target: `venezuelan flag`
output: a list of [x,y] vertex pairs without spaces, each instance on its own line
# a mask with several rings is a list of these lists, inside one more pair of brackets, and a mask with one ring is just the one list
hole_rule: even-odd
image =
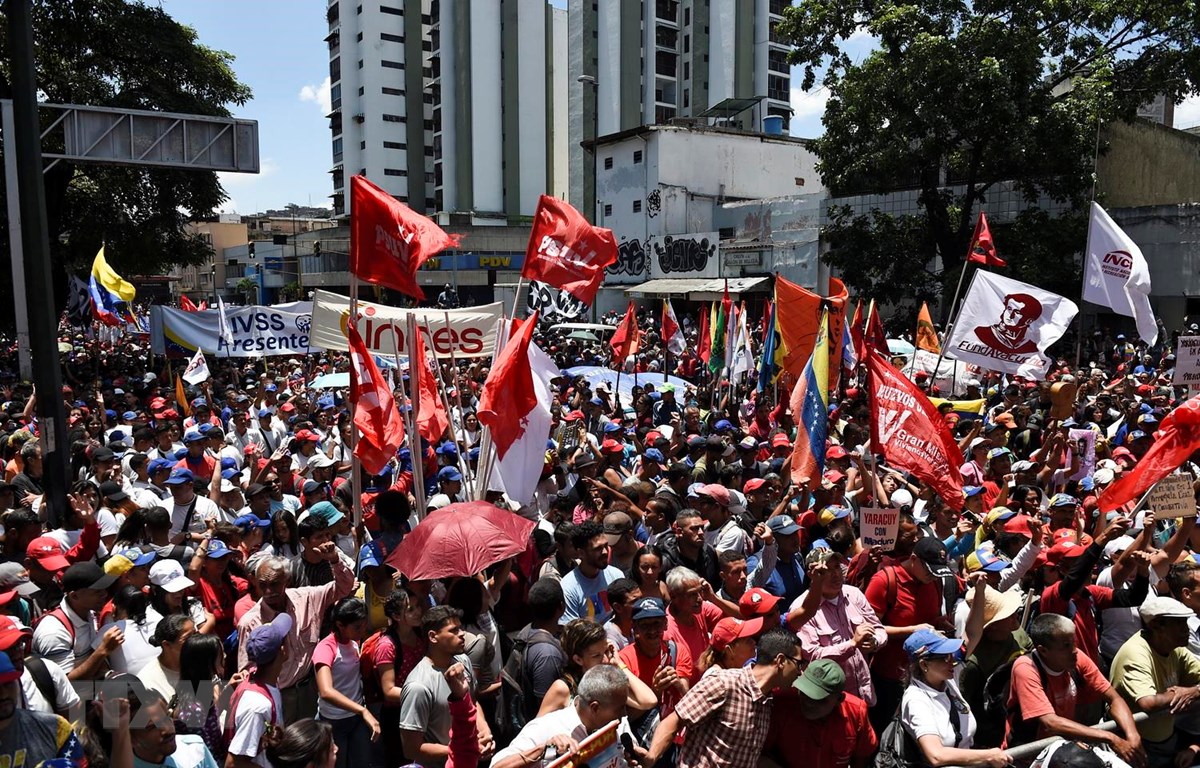
[[107,325],[116,326],[122,324],[126,318],[131,316],[130,307],[136,295],[136,288],[116,273],[106,262],[103,245],[94,259],[89,284],[89,294],[96,318]]
[[820,485],[824,464],[828,429],[829,384],[829,335],[828,310],[822,310],[816,342],[811,356],[792,392],[790,404],[797,426],[797,434],[791,459],[791,475],[793,482],[798,482],[807,477],[809,490],[813,490]]

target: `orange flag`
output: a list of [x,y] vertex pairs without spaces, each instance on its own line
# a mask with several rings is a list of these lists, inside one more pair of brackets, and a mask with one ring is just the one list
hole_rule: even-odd
[[927,304],[923,302],[918,314],[916,338],[918,348],[937,354],[941,354],[940,343],[936,329],[933,324]]
[[187,398],[181,378],[177,373],[175,379],[175,397],[181,413],[185,416],[190,416],[191,412],[190,403]]
[[[829,310],[828,325],[830,365],[831,376],[840,369],[841,350],[843,335],[842,327],[845,321],[848,304],[848,290],[839,279],[831,277],[829,288],[830,296],[823,297],[777,275],[775,285],[775,298],[778,327],[786,353],[783,360],[783,369],[797,381],[802,375],[815,346],[820,326],[821,309],[824,304]],[[836,380],[830,383],[830,390],[836,389]]]

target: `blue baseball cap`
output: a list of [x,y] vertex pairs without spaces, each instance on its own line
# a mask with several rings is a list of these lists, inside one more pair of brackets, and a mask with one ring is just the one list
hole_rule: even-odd
[[462,474],[455,466],[445,466],[438,471],[437,478],[439,481],[454,482],[458,482],[462,480]]
[[437,454],[445,456],[458,456],[458,446],[453,442],[445,442],[436,449]]
[[163,470],[170,470],[176,462],[162,458],[157,458],[150,461],[147,467],[148,474],[154,474]]
[[592,405],[599,406],[603,406],[603,401],[598,397],[594,397],[588,402]]
[[1078,500],[1074,497],[1068,494],[1062,493],[1058,493],[1051,498],[1048,507],[1073,507],[1078,505]]
[[235,459],[231,457],[225,457],[221,459],[221,469],[236,469],[238,465]]
[[189,443],[201,441],[207,439],[205,434],[198,429],[187,431],[183,437],[184,443]]
[[117,417],[115,410],[110,409],[106,409],[105,412],[106,417],[110,420],[115,421]]
[[130,561],[134,567],[147,565],[153,562],[157,558],[157,553],[152,549],[145,551],[138,547],[130,547],[123,549],[118,549],[112,554],[122,556]]
[[469,461],[477,461],[480,455],[481,451],[480,447],[473,447],[468,450],[467,454]]
[[603,433],[613,433],[618,432],[622,430],[622,425],[618,423],[610,421],[603,426]]
[[277,658],[281,649],[293,627],[293,621],[290,615],[286,613],[281,613],[276,616],[274,620],[255,629],[251,633],[246,645],[247,658],[256,666],[261,666],[269,664]]
[[137,420],[138,414],[133,411],[127,411],[122,414],[122,418],[127,421]]
[[1130,432],[1128,436],[1130,440],[1135,440],[1145,438],[1149,436],[1145,431],[1141,430],[1135,430]]
[[247,513],[237,517],[233,522],[234,525],[241,529],[244,533],[248,532],[255,527],[265,528],[270,526],[273,522],[268,518],[261,518],[254,514]]
[[974,556],[979,561],[979,566],[978,570],[982,570],[986,572],[1001,572],[1009,566],[1009,562],[998,556],[995,552],[993,546],[984,546],[974,550]]
[[908,655],[914,659],[919,659],[934,655],[943,655],[957,652],[964,645],[961,639],[948,638],[937,631],[926,629],[916,631],[906,639],[903,646]]
[[665,458],[661,451],[655,448],[649,448],[644,452],[643,457],[646,460],[653,461],[661,464],[665,462]]
[[982,494],[986,489],[982,486],[964,486],[963,490],[965,497],[970,498]]
[[193,483],[196,479],[191,471],[182,467],[175,467],[171,472],[170,476],[163,482],[168,485],[179,485],[187,483]]
[[769,519],[766,526],[776,535],[788,535],[796,533],[800,530],[800,527],[791,516],[785,514],[775,516]]
[[0,684],[5,684],[21,680],[22,673],[17,671],[7,652],[0,652]]
[[273,416],[273,412],[269,409],[263,408],[265,409],[260,409],[257,413],[258,418],[263,418]]
[[233,479],[241,474],[236,468],[231,468],[229,469],[225,469],[221,471],[221,475],[222,479],[229,480]]
[[211,539],[207,547],[206,557],[213,559],[224,557],[231,554],[232,550],[222,541],[218,539]]
[[733,424],[729,420],[723,419],[717,422],[714,427],[715,431],[729,430],[733,430]]
[[664,603],[660,598],[650,597],[643,597],[634,602],[632,609],[632,620],[637,621],[645,619],[662,618],[666,618],[667,615]]
[[277,386],[273,383],[269,383],[263,388],[267,392],[277,392]]

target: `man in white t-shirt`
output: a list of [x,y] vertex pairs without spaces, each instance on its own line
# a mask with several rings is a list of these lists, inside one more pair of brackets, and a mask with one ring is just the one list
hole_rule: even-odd
[[[21,675],[20,681],[23,707],[32,711],[61,715],[70,721],[69,711],[81,702],[79,696],[59,666],[39,658],[30,657],[30,663],[25,662],[31,647],[32,631],[12,616],[0,615],[0,651],[8,655]],[[37,666],[36,674],[30,668],[31,664]]]
[[171,518],[172,542],[177,543],[187,543],[202,540],[207,528],[207,520],[222,520],[219,508],[212,500],[195,494],[195,477],[191,471],[182,467],[176,467],[171,472],[165,484],[172,497]]
[[278,683],[280,673],[288,656],[286,640],[293,627],[292,618],[286,613],[281,613],[270,623],[261,625],[252,632],[246,643],[246,655],[256,670],[247,680],[239,684],[231,699],[224,737],[229,742],[227,767],[234,768],[271,767],[261,743],[268,726],[283,726],[283,705]]
[[60,581],[64,596],[60,605],[44,614],[34,631],[32,648],[36,655],[61,667],[70,680],[90,680],[100,678],[108,670],[107,656],[123,643],[124,637],[119,628],[111,627],[104,632],[99,643],[94,643],[98,635],[96,612],[100,610],[108,599],[107,591],[117,578],[107,574],[93,561],[84,561],[72,565],[65,570]]

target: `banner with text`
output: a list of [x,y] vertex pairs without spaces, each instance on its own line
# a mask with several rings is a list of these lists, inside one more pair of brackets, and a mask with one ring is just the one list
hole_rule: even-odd
[[220,312],[214,309],[191,312],[166,306],[152,306],[151,311],[151,343],[153,353],[189,357],[198,349],[218,357],[254,357],[303,354],[324,349],[310,337],[312,318],[312,302],[303,301],[269,306],[226,307],[228,334],[222,334]]
[[[359,314],[358,330],[370,351],[378,355],[407,355],[407,319],[410,314],[416,316],[417,325],[423,329],[428,324],[434,356],[448,359],[452,354],[459,358],[474,358],[491,356],[495,348],[497,323],[503,315],[501,302],[471,308],[454,310],[426,309],[408,310],[359,300],[357,305]],[[329,349],[344,350],[348,348],[346,328],[350,307],[349,297],[317,289],[313,302],[313,344]]]
[[1193,490],[1193,481],[1190,475],[1175,474],[1167,476],[1157,483],[1150,493],[1149,506],[1153,511],[1157,520],[1193,517],[1197,517],[1197,507]]

